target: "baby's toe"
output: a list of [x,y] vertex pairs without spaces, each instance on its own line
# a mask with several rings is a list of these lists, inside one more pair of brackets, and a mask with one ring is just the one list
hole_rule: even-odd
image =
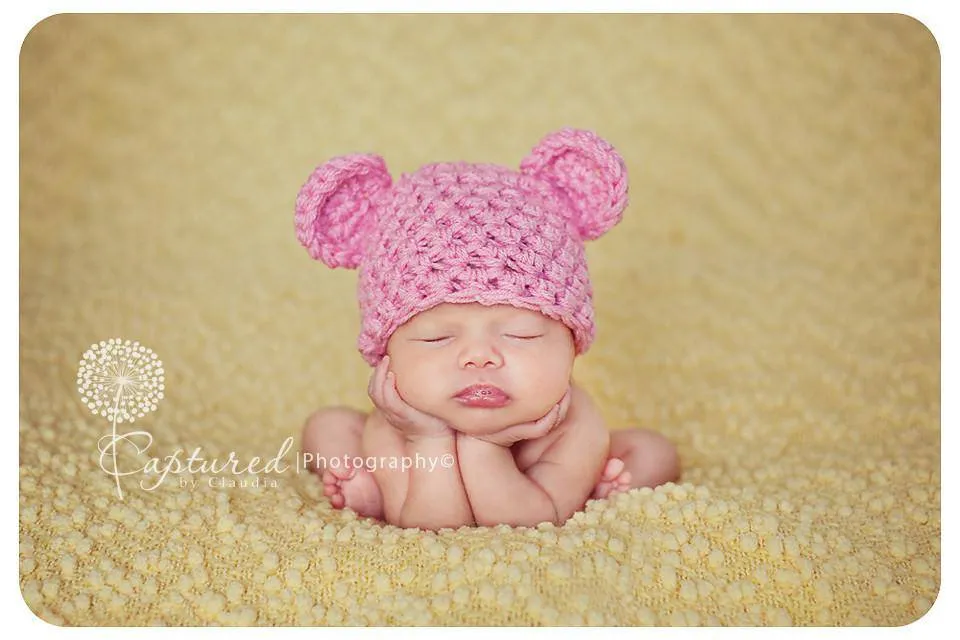
[[607,462],[603,471],[601,481],[610,481],[617,477],[624,469],[625,463],[620,458],[610,458]]
[[625,471],[616,478],[611,484],[607,497],[611,497],[615,495],[629,491],[631,489],[630,480],[631,478],[630,473]]
[[610,491],[611,487],[610,482],[600,482],[595,488],[591,496],[592,499],[602,499],[606,497]]
[[357,471],[355,468],[347,467],[339,467],[335,468],[331,467],[327,470],[337,479],[342,480],[349,480],[355,475]]

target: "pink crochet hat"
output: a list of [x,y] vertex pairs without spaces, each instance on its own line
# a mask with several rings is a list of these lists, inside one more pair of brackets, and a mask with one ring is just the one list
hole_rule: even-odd
[[566,324],[573,333],[577,355],[587,351],[595,332],[591,287],[583,242],[598,238],[620,221],[627,199],[627,173],[622,158],[609,143],[590,131],[563,129],[544,137],[521,163],[518,171],[490,164],[431,163],[393,183],[381,156],[362,154],[335,157],[316,168],[298,194],[295,213],[296,235],[312,257],[331,267],[359,268],[358,294],[362,325],[357,345],[364,359],[373,367],[383,358],[390,335],[413,316],[443,302],[503,304],[534,310]]

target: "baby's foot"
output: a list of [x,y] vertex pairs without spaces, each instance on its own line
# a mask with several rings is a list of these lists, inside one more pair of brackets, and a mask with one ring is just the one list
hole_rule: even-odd
[[383,509],[381,492],[372,473],[364,468],[348,467],[328,468],[321,474],[324,487],[323,494],[329,498],[333,507],[337,509],[348,507],[362,517],[381,518]]
[[630,483],[632,478],[630,472],[625,469],[625,463],[620,458],[610,458],[607,462],[601,477],[591,496],[591,499],[603,499],[628,490],[631,488]]

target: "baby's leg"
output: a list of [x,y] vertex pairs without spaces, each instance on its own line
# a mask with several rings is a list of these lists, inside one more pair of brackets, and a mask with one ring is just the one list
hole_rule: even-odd
[[619,492],[642,487],[656,487],[664,483],[679,480],[681,468],[675,445],[660,434],[651,430],[635,428],[631,429],[611,431],[610,450],[609,457],[600,481],[594,491],[592,498],[604,498]]
[[365,413],[342,407],[332,407],[319,410],[310,416],[303,429],[301,448],[305,457],[310,456],[311,470],[319,474],[324,484],[324,493],[330,500],[333,507],[338,509],[348,507],[361,516],[383,519],[383,503],[380,490],[372,473],[362,467],[353,467],[352,458],[363,458],[361,440],[366,417]]

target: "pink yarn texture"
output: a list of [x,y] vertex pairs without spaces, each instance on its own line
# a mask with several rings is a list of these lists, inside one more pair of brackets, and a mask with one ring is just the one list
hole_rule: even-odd
[[393,183],[383,158],[369,153],[336,157],[316,167],[298,194],[295,211],[295,233],[310,255],[330,267],[359,268],[358,297],[362,324],[357,346],[364,359],[373,367],[383,358],[390,335],[414,315],[443,302],[503,304],[534,310],[566,324],[572,330],[578,355],[585,352],[595,337],[591,287],[583,242],[598,238],[619,222],[627,203],[627,172],[622,158],[610,144],[591,131],[565,128],[545,136],[520,163],[519,171],[491,164],[453,162],[429,164]]

